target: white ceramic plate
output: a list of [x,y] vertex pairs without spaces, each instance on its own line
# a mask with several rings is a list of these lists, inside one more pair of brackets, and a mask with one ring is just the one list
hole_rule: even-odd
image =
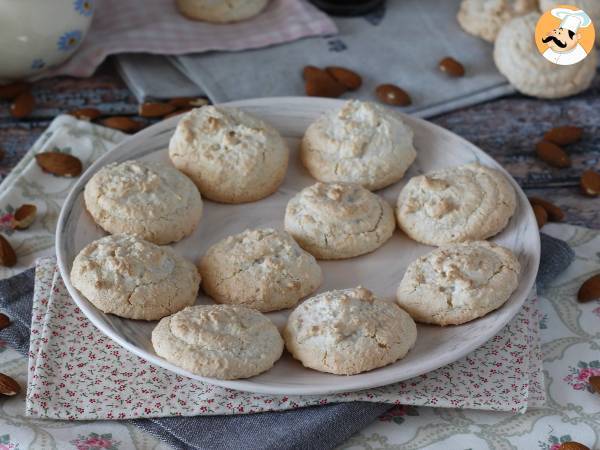
[[[489,156],[473,145],[452,133],[426,121],[405,115],[404,120],[414,129],[417,158],[402,182],[378,192],[393,204],[405,181],[416,174],[476,161],[501,170],[509,177],[517,192],[517,209],[507,228],[492,240],[513,250],[519,257],[522,269],[518,288],[504,306],[483,318],[460,326],[439,327],[419,325],[416,345],[405,358],[393,364],[373,371],[352,376],[338,376],[309,370],[286,354],[272,369],[263,374],[246,380],[226,381],[197,376],[168,363],[154,353],[150,338],[155,323],[130,320],[102,313],[87,301],[71,284],[69,275],[73,259],[84,246],[105,234],[92,220],[84,208],[83,189],[89,178],[105,164],[138,158],[163,161],[168,165],[167,146],[178,119],[174,117],[152,126],[129,138],[98,160],[81,176],[64,204],[58,222],[56,246],[59,267],[66,285],[75,302],[96,327],[126,349],[157,365],[191,378],[230,388],[259,393],[296,395],[323,394],[357,390],[381,386],[420,375],[455,361],[482,345],[499,331],[520,309],[534,283],[540,256],[539,232],[526,197],[511,177]],[[315,182],[301,165],[298,153],[298,143],[307,126],[325,111],[340,107],[342,101],[293,97],[249,100],[229,103],[261,118],[275,126],[288,141],[291,151],[290,167],[283,184],[275,194],[259,202],[240,205],[226,205],[205,201],[205,211],[200,225],[193,235],[174,245],[175,250],[196,262],[209,246],[229,235],[257,227],[282,227],[286,203],[300,189]],[[364,285],[381,297],[391,299],[408,264],[433,248],[413,242],[397,230],[393,237],[382,247],[373,253],[349,260],[320,262],[325,280],[319,291]],[[285,322],[288,311],[268,314],[280,328]],[[202,295],[197,302],[212,303],[209,298]]]

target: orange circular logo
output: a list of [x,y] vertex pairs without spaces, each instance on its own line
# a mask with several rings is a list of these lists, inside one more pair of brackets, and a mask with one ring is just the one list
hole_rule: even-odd
[[535,35],[535,43],[542,56],[554,64],[563,65],[569,65],[576,64],[583,60],[593,49],[595,40],[595,29],[590,17],[585,11],[571,5],[560,5],[544,13],[540,18],[536,26]]

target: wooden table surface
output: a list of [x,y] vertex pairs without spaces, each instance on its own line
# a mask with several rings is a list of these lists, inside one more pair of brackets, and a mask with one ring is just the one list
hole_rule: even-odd
[[[566,99],[547,101],[517,95],[458,110],[430,120],[462,136],[477,145],[498,160],[515,178],[528,194],[542,197],[559,205],[566,213],[566,222],[596,229],[600,229],[600,197],[591,198],[581,195],[578,185],[579,177],[584,168],[592,168],[600,172],[600,76],[597,76],[591,88],[581,95]],[[55,115],[86,106],[95,107],[110,115],[137,115],[137,101],[120,79],[109,62],[102,66],[94,77],[87,79],[59,78],[43,80],[35,84],[33,91],[37,104],[32,116],[24,120],[13,119],[8,113],[8,102],[0,102],[0,148],[5,149],[5,156],[0,162],[0,179],[4,178],[49,124]],[[568,169],[555,169],[536,158],[534,146],[548,128],[559,125],[575,125],[583,127],[585,131],[583,140],[567,148],[574,165]]]

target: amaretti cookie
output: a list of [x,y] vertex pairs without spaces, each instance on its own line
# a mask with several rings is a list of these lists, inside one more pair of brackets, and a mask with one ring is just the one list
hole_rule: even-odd
[[201,259],[199,269],[203,282],[203,290],[218,303],[239,304],[265,312],[292,307],[302,298],[315,291],[322,282],[322,271],[314,257],[300,248],[291,236],[285,232],[273,229],[245,230],[239,234],[228,237],[212,246]]
[[483,316],[503,305],[518,286],[520,267],[518,260],[510,250],[486,241],[477,241],[443,246],[419,258],[409,265],[397,290],[397,302],[403,308],[418,322],[440,325],[458,325]]
[[305,366],[319,371],[345,375],[357,374],[390,364],[405,356],[415,343],[417,334],[416,324],[407,313],[392,302],[376,299],[369,289],[357,288],[331,291],[320,294],[303,302],[290,315],[283,333],[287,350]]
[[191,180],[174,168],[161,163],[135,160],[110,164],[97,171],[85,186],[84,197],[86,207],[97,224],[109,233],[122,233],[135,234],[157,244],[165,244],[179,240],[192,233],[200,221],[203,207],[200,193]]
[[107,236],[95,241],[84,247],[74,260],[70,276],[72,285],[96,307],[104,312],[131,319],[148,320],[156,320],[194,304],[199,289],[200,279],[195,265],[175,253],[171,248],[159,246],[132,235],[119,234]]
[[222,203],[241,203],[259,200],[275,192],[285,177],[289,156],[289,152],[285,142],[275,129],[258,118],[235,108],[206,106],[201,108],[194,109],[182,116],[169,143],[169,155],[174,165],[192,179],[206,198]]
[[392,235],[395,228],[395,220],[392,208],[384,199],[357,184],[334,183],[330,184],[319,182],[302,190],[288,202],[285,215],[285,228],[302,247],[318,259],[338,259],[349,258],[373,251],[385,243]]
[[180,12],[191,19],[205,21],[213,23],[227,23],[240,21],[248,19],[260,13],[268,4],[269,0],[176,0],[177,6]]
[[494,41],[502,25],[511,19],[528,13],[537,9],[537,0],[462,0],[457,17],[460,26],[467,32],[490,42]]
[[416,158],[416,152],[413,146],[413,132],[402,120],[398,114],[373,103],[352,100],[345,103],[341,109],[327,112],[310,125],[306,131],[301,144],[301,158],[304,165],[315,179],[330,183],[335,182],[356,183],[370,190],[381,189],[400,180],[408,168]]
[[534,38],[535,26],[540,17],[540,13],[534,12],[511,20],[502,27],[497,37],[494,48],[494,60],[498,69],[518,91],[524,94],[541,98],[558,98],[574,95],[583,91],[589,87],[596,72],[597,60],[597,52],[594,48],[583,61],[572,65],[558,65],[549,61],[539,53]]
[[399,226],[409,237],[424,244],[439,245],[485,239],[499,233],[508,223],[516,208],[516,193],[510,182],[501,172],[479,164],[469,164],[463,166],[435,171],[411,178],[402,190],[398,198],[396,214]]
[[197,305],[185,309],[161,320],[152,332],[152,343],[156,353],[173,364],[197,375],[221,379],[235,379],[252,377],[270,369],[281,356],[284,344],[277,328],[266,316],[255,310],[237,305]]

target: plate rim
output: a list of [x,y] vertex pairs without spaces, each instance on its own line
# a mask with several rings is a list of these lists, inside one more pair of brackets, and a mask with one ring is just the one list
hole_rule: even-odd
[[[454,362],[469,354],[483,345],[510,322],[521,309],[529,293],[533,288],[539,267],[541,243],[538,232],[533,246],[535,251],[533,255],[533,275],[526,283],[526,294],[515,306],[514,313],[494,323],[489,332],[475,338],[473,346],[454,353],[448,353],[449,357],[439,358],[425,369],[412,373],[408,376],[396,375],[381,376],[370,382],[359,380],[343,387],[325,389],[321,386],[302,386],[298,388],[253,383],[252,378],[237,380],[224,380],[196,375],[183,369],[121,338],[102,322],[95,319],[95,307],[76,290],[71,283],[67,268],[65,239],[63,235],[67,216],[72,209],[78,195],[89,179],[99,168],[105,165],[104,161],[135,137],[137,139],[156,134],[154,129],[174,127],[180,118],[177,116],[158,122],[133,135],[128,136],[91,164],[71,188],[61,208],[56,227],[55,246],[58,267],[63,281],[72,300],[94,326],[117,344],[134,354],[151,363],[183,376],[207,383],[241,391],[260,394],[283,395],[327,395],[345,392],[351,392],[379,387],[395,383],[427,373]],[[228,106],[241,108],[263,104],[275,107],[297,103],[323,103],[323,111],[340,106],[348,100],[316,97],[290,97],[269,97],[240,100],[215,104],[215,106]],[[477,146],[459,135],[434,123],[418,117],[394,110],[400,116],[434,129],[436,133],[456,139],[479,156],[495,159]],[[510,181],[521,200],[528,204],[527,197],[516,181],[500,163],[496,162],[498,168]],[[528,208],[524,212],[529,222],[536,223],[532,209]],[[352,379],[346,376],[345,380]]]

